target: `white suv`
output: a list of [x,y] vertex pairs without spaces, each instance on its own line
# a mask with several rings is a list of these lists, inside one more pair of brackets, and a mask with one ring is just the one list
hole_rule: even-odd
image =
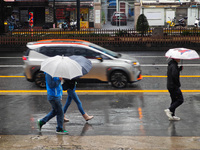
[[123,88],[126,87],[127,83],[130,83],[138,81],[142,79],[140,65],[138,61],[134,58],[128,59],[129,57],[114,52],[87,41],[80,40],[66,39],[53,39],[51,40],[43,40],[35,42],[31,42],[27,43],[28,49],[23,57],[24,63],[24,67],[25,75],[28,81],[34,82],[41,87],[45,87],[45,82],[44,73],[40,71],[40,66],[42,61],[48,57],[59,55],[69,56],[74,55],[81,55],[92,61],[92,66],[93,66],[89,73],[79,79],[90,79],[86,81],[94,80],[98,80],[104,82],[111,82],[112,86],[119,88]]

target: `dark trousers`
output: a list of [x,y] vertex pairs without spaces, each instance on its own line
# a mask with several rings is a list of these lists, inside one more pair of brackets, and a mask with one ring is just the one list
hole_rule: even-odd
[[172,101],[170,106],[169,109],[172,113],[172,116],[175,116],[175,112],[176,108],[180,106],[184,101],[182,93],[180,89],[178,88],[176,89],[168,89],[168,90],[170,94],[171,99]]

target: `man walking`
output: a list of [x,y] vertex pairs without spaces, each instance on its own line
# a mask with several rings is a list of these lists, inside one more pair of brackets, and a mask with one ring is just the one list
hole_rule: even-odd
[[176,121],[180,120],[180,118],[176,116],[175,117],[175,112],[176,108],[180,106],[183,102],[184,101],[182,93],[180,89],[180,85],[181,86],[179,77],[180,75],[180,71],[183,69],[181,65],[181,67],[178,67],[178,63],[180,62],[180,59],[173,59],[168,63],[167,78],[167,88],[170,94],[171,100],[172,100],[171,104],[169,108],[164,110],[166,114],[169,119],[169,120]]
[[45,76],[46,82],[47,94],[47,98],[50,103],[52,107],[52,111],[51,111],[42,119],[38,120],[38,122],[37,122],[39,130],[41,131],[42,126],[48,122],[51,119],[56,116],[57,121],[57,125],[56,132],[58,134],[68,134],[68,131],[65,131],[63,128],[64,115],[62,107],[62,103],[61,103],[63,91],[61,83],[62,78],[55,77],[51,77],[50,75],[46,73]]

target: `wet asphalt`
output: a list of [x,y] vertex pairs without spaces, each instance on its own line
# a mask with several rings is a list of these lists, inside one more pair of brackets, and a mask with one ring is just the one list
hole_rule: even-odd
[[[71,121],[64,124],[65,129],[69,131],[69,135],[76,136],[88,136],[107,135],[130,136],[200,136],[199,124],[200,124],[199,120],[200,114],[198,110],[200,109],[200,94],[191,95],[185,94],[184,97],[186,101],[181,107],[177,109],[177,114],[181,119],[181,121],[174,122],[168,120],[163,111],[169,104],[169,98],[167,93],[157,94],[146,94],[143,93],[139,94],[124,94],[98,95],[91,94],[85,95],[79,94],[84,110],[90,115],[94,115],[94,119],[86,123],[74,102],[71,104],[65,116]],[[1,103],[1,114],[0,118],[1,122],[0,124],[1,128],[0,131],[1,135],[27,135],[31,134],[38,135],[38,130],[36,124],[37,119],[40,119],[46,115],[51,109],[46,97],[46,95],[18,95],[14,96],[8,95],[0,95]],[[42,135],[54,135],[56,127],[56,117],[42,127]],[[66,101],[66,95],[63,98],[63,106]]]
[[[79,83],[77,87],[77,92],[82,102],[83,107],[86,113],[95,117],[92,120],[87,122],[83,119],[74,102],[70,106],[65,116],[71,121],[64,124],[64,128],[69,131],[69,135],[65,136],[59,136],[55,134],[56,124],[56,117],[51,120],[42,128],[42,132],[38,132],[36,121],[44,116],[50,111],[51,107],[47,100],[46,92],[41,89],[36,87],[34,83],[27,82],[24,77],[15,77],[11,78],[5,77],[0,77],[0,84],[0,145],[1,149],[200,149],[200,96],[199,92],[194,92],[194,90],[199,90],[199,77],[191,77],[181,78],[182,90],[192,90],[192,92],[183,92],[185,102],[177,110],[176,115],[180,117],[181,121],[169,121],[164,112],[164,111],[170,104],[170,98],[168,92],[162,92],[158,90],[166,90],[166,78],[162,77],[158,77],[152,78],[148,77],[144,77],[143,80],[129,86],[125,90],[143,90],[142,92],[118,92],[118,90],[105,83]],[[166,52],[127,52],[130,56],[134,55],[141,63],[144,76],[154,75],[166,76],[166,65],[166,58],[160,57]],[[8,58],[9,59],[1,58],[0,62],[1,67],[0,76],[23,76],[23,69],[21,66],[17,67],[5,66],[6,65],[22,65],[23,63],[20,58],[21,54],[11,54],[16,59]],[[200,75],[199,68],[199,59],[194,61],[184,62],[184,70],[181,75]],[[80,90],[114,90],[111,92],[80,92]],[[37,93],[25,92],[28,90],[41,90],[43,91]],[[67,96],[65,91],[62,102],[64,106]],[[23,90],[20,92],[9,92],[9,90]],[[144,90],[154,90],[153,92],[145,92]],[[0,57],[7,57],[6,53]],[[144,56],[155,56],[145,58]]]

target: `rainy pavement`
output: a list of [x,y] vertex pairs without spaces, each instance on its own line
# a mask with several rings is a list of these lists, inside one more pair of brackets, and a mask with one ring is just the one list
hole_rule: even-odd
[[[36,95],[1,95],[0,98],[1,102],[0,117],[0,143],[1,149],[84,149],[93,149],[97,150],[110,149],[189,149],[199,149],[200,145],[200,140],[199,119],[200,115],[199,111],[200,107],[200,94],[184,94],[185,102],[181,107],[177,109],[177,115],[181,117],[181,121],[169,121],[165,115],[163,110],[169,105],[169,98],[167,93],[154,93],[156,94],[139,93],[129,94],[125,93],[121,94],[115,93],[109,95],[105,93],[81,94],[79,92],[79,96],[82,102],[84,110],[90,115],[94,115],[94,118],[86,123],[77,108],[74,102],[71,105],[68,110],[66,115],[70,122],[64,124],[64,128],[69,131],[69,135],[56,135],[55,131],[56,125],[56,119],[54,118],[44,125],[41,133],[37,130],[36,120],[45,116],[51,108],[46,99],[46,94]],[[63,98],[63,104],[65,103],[66,97],[66,93]]]
[[[40,134],[37,128],[36,121],[46,115],[51,109],[46,96],[46,92],[40,89],[33,84],[26,81],[24,77],[16,78],[6,78],[0,77],[0,94],[0,145],[1,149],[95,149],[99,150],[137,149],[200,149],[200,111],[200,96],[199,92],[184,92],[183,94],[185,101],[177,110],[176,115],[180,117],[181,121],[169,121],[163,110],[169,106],[170,100],[168,92],[162,92],[158,90],[166,90],[166,78],[160,77],[150,78],[146,77],[141,81],[129,86],[121,92],[107,84],[97,83],[86,84],[82,83],[78,84],[77,92],[82,102],[83,107],[86,113],[95,117],[92,120],[87,122],[83,119],[74,102],[70,106],[65,116],[71,121],[64,124],[65,129],[69,131],[69,135],[56,135],[55,131],[56,125],[56,119],[54,118],[44,125]],[[141,64],[144,75],[165,75],[166,71],[166,66],[155,66],[149,67],[148,64],[157,64],[161,61],[163,65],[163,58],[158,57],[154,60],[149,57],[145,59],[138,56],[145,56],[141,53],[136,54]],[[198,81],[198,78],[181,78],[182,88],[185,90],[196,90],[200,89]],[[2,67],[0,71],[0,75],[22,75],[23,68],[15,69],[17,68]],[[185,66],[182,74],[187,75],[199,75],[199,66],[192,67],[193,71],[191,73],[191,67]],[[21,64],[19,60],[15,60],[1,61],[0,64]],[[65,91],[63,98],[63,105],[65,104],[67,96]],[[199,61],[190,61],[187,65],[193,63],[198,65]],[[7,90],[22,90],[18,92],[10,92]],[[38,94],[30,90],[41,90]],[[145,92],[145,90],[155,90],[152,92]],[[96,91],[98,90],[106,90],[111,92]],[[133,92],[135,90],[141,90],[141,92]],[[132,92],[126,92],[125,90],[132,90]],[[157,54],[163,55],[163,51]],[[96,90],[94,93],[88,90]]]
[[[185,94],[184,96],[186,100],[184,104],[179,108],[177,110],[177,114],[181,119],[181,121],[173,122],[168,120],[168,119],[165,115],[163,110],[169,106],[169,98],[167,93],[145,94],[147,93],[123,94],[97,94],[99,93],[91,94],[86,95],[84,94],[78,94],[82,102],[85,112],[90,115],[94,115],[94,119],[86,123],[74,103],[71,104],[67,112],[66,117],[71,121],[64,125],[66,130],[69,131],[69,135],[74,136],[110,135],[131,136],[199,136],[200,134],[199,126],[200,122],[199,118],[200,114],[198,110],[200,110],[200,94]],[[27,135],[31,134],[35,135],[39,135],[36,124],[37,119],[44,117],[51,109],[46,97],[46,94],[42,95],[0,95],[1,103],[1,115],[0,117],[1,135]],[[55,135],[56,119],[54,118],[42,127],[42,135]],[[63,106],[66,101],[66,94],[63,98]],[[89,130],[84,130],[86,128]]]

